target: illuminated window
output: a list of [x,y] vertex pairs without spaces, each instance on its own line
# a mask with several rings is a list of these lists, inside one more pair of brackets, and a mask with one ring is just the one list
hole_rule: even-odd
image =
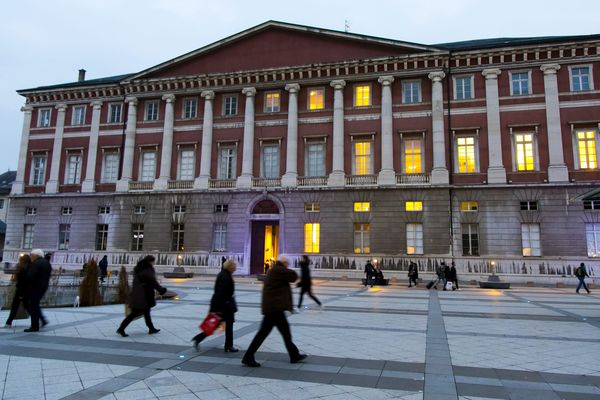
[[403,103],[407,104],[414,103],[419,103],[421,100],[421,94],[420,81],[406,81],[402,83],[403,97]]
[[457,151],[458,167],[458,173],[471,173],[476,172],[475,151],[475,137],[471,136],[466,136],[462,137],[457,137],[456,140]]
[[531,73],[527,72],[513,72],[510,74],[511,80],[511,95],[526,95],[530,93],[530,85],[529,80],[530,82],[529,74]]
[[172,224],[172,234],[171,251],[184,251],[184,224]]
[[310,202],[312,203],[304,203],[304,208],[305,212],[320,212],[320,203]]
[[266,93],[265,94],[265,112],[269,113],[270,112],[279,112],[280,110],[280,93],[278,92],[268,92]]
[[586,66],[584,67],[573,67],[570,69],[571,73],[571,87],[572,91],[585,91],[593,89],[592,82],[590,78],[590,67]]
[[324,89],[320,88],[322,89],[310,89],[308,93],[308,109],[311,110],[319,110],[324,108]]
[[144,228],[144,224],[132,224],[131,248],[132,251],[141,251],[143,250]]
[[409,201],[405,202],[405,210],[408,211],[422,211],[423,209],[423,203],[420,201]]
[[369,106],[371,105],[371,85],[356,85],[354,88],[354,106],[360,107]]
[[517,171],[530,171],[535,170],[534,143],[534,138],[533,134],[529,133],[527,134],[515,134],[514,136],[516,157],[516,167]]
[[473,98],[473,76],[467,76],[465,77],[458,77],[454,79],[455,87],[454,100],[465,100]]
[[320,233],[320,223],[306,223],[304,231],[305,231],[305,246],[304,251],[307,253],[319,253]]
[[408,174],[413,174],[422,173],[422,138],[408,138],[403,140],[404,144],[404,172]]
[[359,141],[355,142],[354,141],[353,150],[354,155],[353,160],[353,175],[369,175],[373,174],[372,155],[372,142],[368,141]]
[[354,253],[370,253],[370,224],[366,224],[356,223],[354,226]]
[[86,107],[84,106],[74,106],[72,112],[72,121],[71,125],[84,125],[85,121],[85,115]]
[[407,224],[406,227],[407,253],[408,254],[423,254],[423,224]]
[[580,169],[593,169],[597,168],[596,136],[596,132],[592,130],[583,130],[576,132],[578,154],[579,166]]
[[460,202],[460,211],[463,212],[477,211],[478,209],[478,202],[476,201],[464,201]]
[[370,202],[354,202],[354,212],[370,212]]
[[37,127],[48,127],[50,126],[50,122],[52,109],[48,108],[44,108],[46,109],[40,109],[38,112],[38,118]]
[[586,223],[586,233],[587,245],[588,257],[600,257],[600,223]]
[[461,228],[462,232],[462,240],[463,256],[479,256],[478,237],[478,224],[462,224]]
[[195,98],[187,98],[185,99],[184,100],[183,109],[183,113],[182,117],[185,119],[191,119],[196,118],[197,114],[197,99]]
[[541,256],[540,241],[540,229],[539,224],[521,224],[522,238],[522,252],[523,256]]

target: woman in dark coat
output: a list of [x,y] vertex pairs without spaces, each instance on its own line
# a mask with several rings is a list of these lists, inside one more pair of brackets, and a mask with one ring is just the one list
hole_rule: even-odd
[[[234,260],[228,260],[223,263],[223,267],[221,271],[217,276],[214,288],[214,293],[211,299],[210,312],[218,314],[225,323],[225,341],[224,352],[238,352],[238,349],[233,346],[233,331],[234,315],[237,311],[237,307],[234,295],[234,281],[232,276],[236,269],[236,264]],[[199,345],[207,336],[203,331],[192,339],[192,340],[197,351]]]
[[409,266],[408,276],[409,278],[409,287],[412,287],[413,282],[415,287],[418,285],[418,267],[416,263],[412,262],[411,262]]
[[322,307],[322,303],[316,298],[312,292],[312,281],[310,273],[309,263],[309,259],[306,255],[302,255],[299,263],[301,270],[301,279],[297,286],[301,288],[298,305],[298,309],[301,309],[303,300],[303,295],[306,293],[317,303],[319,307]]
[[155,328],[152,322],[150,312],[151,308],[156,305],[154,290],[163,295],[167,290],[158,283],[156,279],[156,274],[153,265],[155,258],[149,255],[138,262],[134,270],[134,277],[131,291],[129,297],[129,306],[132,310],[122,322],[117,333],[124,337],[128,336],[125,332],[125,328],[136,318],[143,315],[150,334],[158,333],[161,330]]
[[6,327],[11,327],[14,319],[19,309],[20,304],[22,303],[25,309],[28,309],[27,270],[31,262],[30,255],[22,255],[19,259],[13,278],[15,282],[15,291],[9,316],[6,322]]

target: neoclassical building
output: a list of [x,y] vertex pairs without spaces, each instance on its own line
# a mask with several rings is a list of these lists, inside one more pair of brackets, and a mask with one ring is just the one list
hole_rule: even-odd
[[15,260],[20,252],[39,247],[55,252],[55,264],[78,265],[87,257],[108,253],[112,264],[133,264],[141,254],[157,254],[160,265],[217,269],[222,256],[237,258],[244,274],[257,274],[277,254],[310,254],[318,270],[360,270],[367,259],[377,259],[387,270],[404,270],[411,259],[427,271],[438,261],[454,259],[462,273],[485,273],[493,262],[501,273],[525,275],[570,274],[573,264],[600,256],[600,201],[593,198],[600,176],[597,159],[600,116],[600,35],[483,40],[427,45],[270,21],[137,73],[87,80],[83,70],[77,82],[19,90],[25,101],[17,180],[13,183],[4,259]]

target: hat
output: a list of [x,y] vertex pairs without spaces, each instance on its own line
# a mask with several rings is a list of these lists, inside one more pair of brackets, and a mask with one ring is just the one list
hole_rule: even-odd
[[31,251],[30,255],[34,255],[40,257],[44,257],[44,253],[43,250],[39,249],[35,249]]

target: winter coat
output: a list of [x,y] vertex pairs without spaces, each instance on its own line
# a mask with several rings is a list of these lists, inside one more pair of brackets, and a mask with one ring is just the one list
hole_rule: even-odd
[[449,271],[449,273],[447,279],[453,282],[457,280],[457,272],[455,266],[452,266]]
[[415,280],[418,279],[418,269],[417,265],[412,265],[410,266],[409,267],[409,277]]
[[101,275],[101,277],[103,277],[107,275],[108,263],[107,257],[105,255],[100,261],[98,265]]
[[31,296],[35,296],[40,298],[44,295],[48,288],[52,270],[51,265],[46,259],[39,257],[27,268],[27,279],[29,294]]
[[237,307],[234,295],[234,283],[231,272],[223,268],[217,276],[214,288],[214,293],[211,299],[210,308],[210,312],[219,313],[222,315],[223,319],[232,321],[234,317],[234,313],[237,312]]
[[263,287],[262,298],[262,314],[286,311],[290,311],[293,309],[292,294],[290,284],[296,281],[298,277],[295,271],[289,269],[281,264],[276,262],[274,266],[267,272]]
[[300,261],[299,263],[301,270],[301,279],[298,285],[298,287],[305,289],[310,289],[312,285],[312,281],[310,272],[309,263],[308,261]]
[[447,280],[451,280],[451,273],[450,268],[447,264],[444,268],[443,274],[443,278],[445,278]]
[[367,275],[373,275],[375,271],[374,267],[373,266],[369,261],[365,266],[364,271]]
[[134,269],[134,277],[131,291],[129,297],[129,305],[131,309],[140,310],[145,310],[154,307],[156,304],[154,290],[158,291],[160,294],[164,294],[167,289],[163,287],[157,282],[155,270],[151,264],[145,260],[141,260]]

